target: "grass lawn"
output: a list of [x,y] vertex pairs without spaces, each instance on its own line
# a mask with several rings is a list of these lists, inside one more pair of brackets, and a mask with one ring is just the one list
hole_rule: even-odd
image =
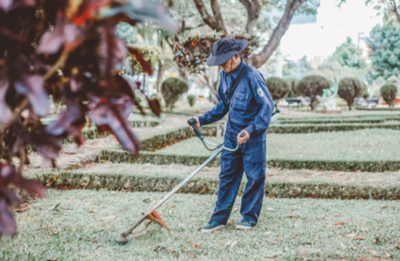
[[47,199],[38,199],[31,202],[32,208],[22,213],[16,213],[19,234],[13,239],[2,237],[0,247],[0,260],[97,260],[187,260],[195,258],[201,260],[358,260],[364,257],[386,256],[393,260],[400,260],[400,226],[398,221],[400,217],[400,207],[398,202],[384,201],[356,201],[297,199],[265,199],[258,226],[248,232],[236,231],[233,225],[241,219],[239,212],[240,196],[233,210],[229,224],[225,229],[209,235],[202,235],[199,230],[208,220],[213,209],[216,196],[177,194],[164,206],[159,209],[160,214],[171,229],[171,235],[154,225],[149,226],[148,232],[134,238],[126,246],[116,246],[111,242],[114,237],[145,210],[149,207],[150,202],[160,199],[163,193],[128,193],[101,191],[97,192],[82,190],[60,191],[50,190]]
[[[308,134],[269,134],[267,137],[267,158],[280,159],[295,159],[332,160],[363,160],[367,161],[388,160],[400,160],[400,131],[383,129],[367,129],[365,130],[343,132],[324,132]],[[167,147],[157,153],[184,155],[211,155],[211,153],[205,149],[200,141],[196,138],[192,138],[181,142],[175,145]],[[207,138],[216,142],[222,142],[223,139]]]

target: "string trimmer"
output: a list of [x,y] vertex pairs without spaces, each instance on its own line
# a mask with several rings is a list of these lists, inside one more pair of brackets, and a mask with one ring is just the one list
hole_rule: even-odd
[[[194,131],[197,136],[202,142],[206,148],[210,151],[215,151],[208,159],[189,175],[183,180],[171,191],[160,200],[159,202],[152,206],[139,218],[125,231],[121,233],[115,240],[115,243],[123,245],[128,242],[127,236],[131,234],[135,228],[136,228],[143,222],[147,219],[159,222],[162,221],[156,211],[160,206],[164,203],[184,185],[197,174],[210,162],[218,156],[221,152],[225,150],[230,151],[235,151],[239,148],[239,144],[237,144],[236,148],[228,148],[223,145],[225,144],[216,144],[207,140],[196,126],[194,117],[188,120],[188,124],[193,127]],[[280,112],[275,103],[273,115],[271,119],[271,123],[276,120],[277,116],[276,114]],[[245,133],[241,132],[241,137],[245,136]],[[207,144],[213,146],[213,148],[208,147]]]

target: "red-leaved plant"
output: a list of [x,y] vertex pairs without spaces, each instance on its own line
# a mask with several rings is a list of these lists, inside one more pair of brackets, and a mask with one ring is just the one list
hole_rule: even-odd
[[[128,52],[133,52],[147,72],[151,74],[151,68],[141,56],[138,50],[129,49],[116,34],[116,26],[120,21],[134,25],[144,19],[155,21],[172,30],[178,31],[179,27],[167,13],[167,9],[163,5],[147,0],[0,0],[0,235],[15,235],[16,227],[12,212],[21,202],[15,191],[22,189],[34,196],[45,196],[45,190],[40,183],[22,177],[23,164],[30,164],[26,154],[28,145],[54,163],[62,147],[62,138],[73,138],[81,145],[84,141],[82,130],[88,118],[95,123],[100,131],[111,131],[127,151],[138,153],[140,143],[126,120],[135,105],[143,113],[142,109],[136,102],[133,89],[141,87],[139,83],[130,86],[118,72]],[[57,120],[46,126],[39,120],[50,113],[50,98],[55,102],[62,102],[65,107]],[[161,114],[158,100],[149,100],[146,95],[150,108],[157,115]],[[20,159],[18,168],[12,163],[15,156]],[[14,186],[14,191],[9,190],[10,185]]]

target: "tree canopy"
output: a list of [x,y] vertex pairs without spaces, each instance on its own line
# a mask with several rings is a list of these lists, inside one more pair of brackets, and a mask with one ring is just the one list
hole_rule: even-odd
[[[311,14],[315,14],[317,3],[315,0],[212,0],[207,1],[203,0],[167,0],[173,3],[171,10],[173,17],[180,21],[182,29],[190,36],[206,33],[212,31],[230,34],[237,33],[242,33],[252,35],[263,35],[265,36],[259,50],[253,55],[247,59],[248,63],[258,68],[268,60],[279,44],[281,39],[288,29],[291,21],[296,12]],[[282,12],[281,18],[270,15],[272,10],[277,10]],[[194,30],[194,34],[190,35],[187,31]]]
[[381,76],[386,79],[393,75],[399,77],[400,73],[399,68],[400,70],[400,40],[400,27],[387,27],[378,25],[373,28],[367,41],[368,44],[371,49],[370,56],[375,72],[375,78]]
[[366,64],[365,59],[361,58],[362,52],[362,51],[357,45],[353,43],[351,38],[347,36],[346,42],[337,47],[335,51],[330,59],[332,61],[336,61],[342,66],[346,66],[354,68],[365,68]]

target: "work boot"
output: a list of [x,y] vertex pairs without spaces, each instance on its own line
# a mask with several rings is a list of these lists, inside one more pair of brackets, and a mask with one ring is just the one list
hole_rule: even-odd
[[252,228],[252,226],[250,222],[248,222],[245,218],[241,218],[243,219],[236,225],[236,229],[239,230],[247,230]]
[[201,231],[203,233],[210,233],[216,230],[221,229],[224,227],[225,227],[225,225],[221,225],[214,221],[210,221],[207,225],[202,228]]

